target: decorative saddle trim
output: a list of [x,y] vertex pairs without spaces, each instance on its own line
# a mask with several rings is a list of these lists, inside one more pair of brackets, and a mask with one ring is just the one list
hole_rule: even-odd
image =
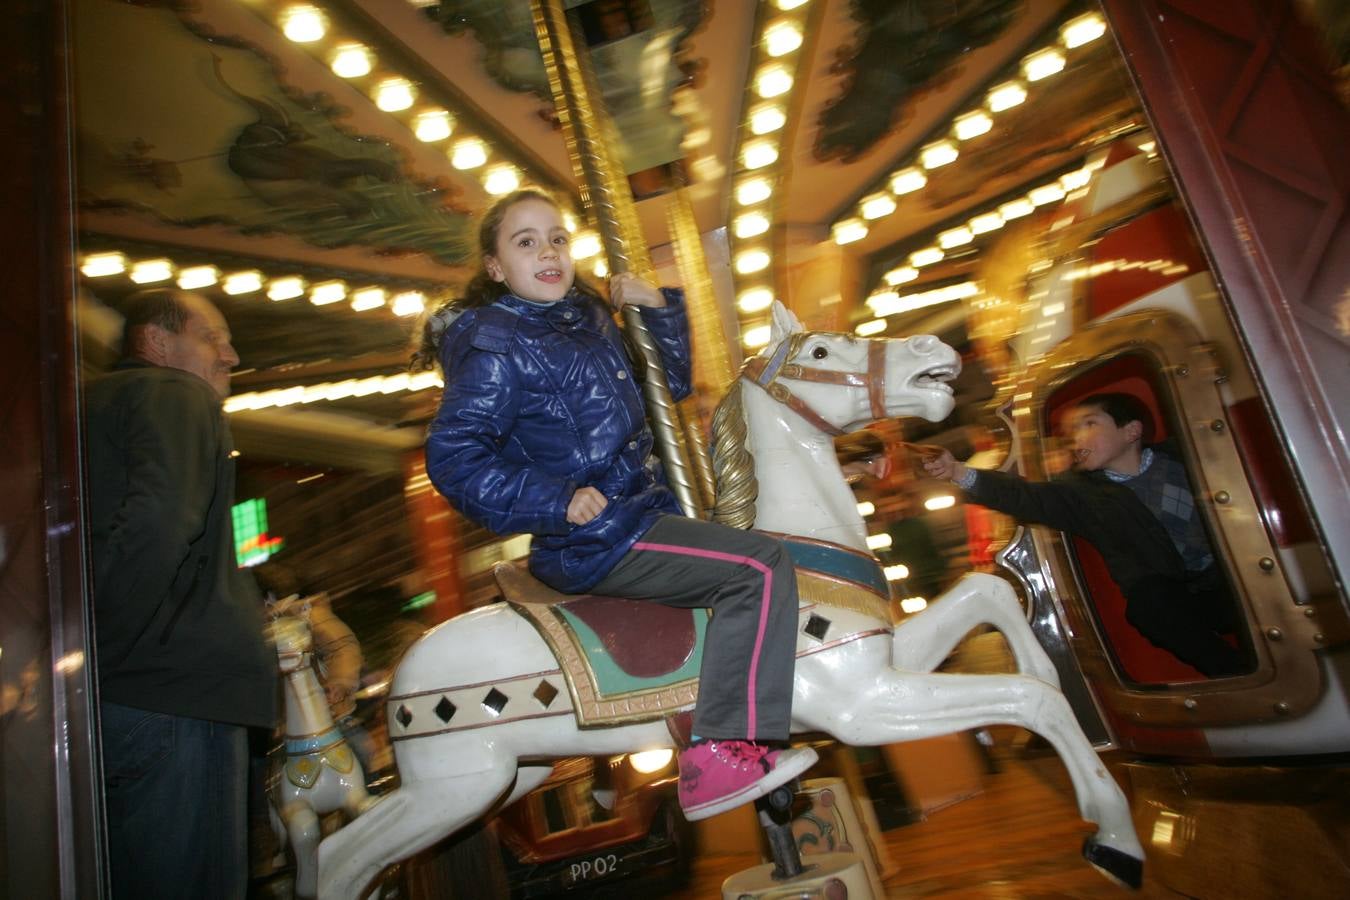
[[[654,721],[693,707],[697,700],[703,638],[708,618],[706,611],[674,609],[651,603],[559,594],[533,578],[522,564],[500,563],[493,571],[507,601],[540,632],[559,662],[579,726],[584,727]],[[824,639],[830,647],[865,637],[889,633],[891,621],[888,586],[875,557],[827,542],[780,535],[797,565],[797,583],[800,600],[798,657],[820,652]],[[635,632],[631,622],[620,628],[611,628],[607,617],[617,611],[622,618],[635,618],[650,648],[670,641],[660,633],[669,627],[682,636],[691,623],[697,643],[687,649],[682,637],[676,644],[678,651],[636,672],[631,669],[632,649],[627,647],[630,669],[620,666],[621,655],[608,648],[623,645],[624,636]],[[835,617],[835,624],[817,612],[823,607],[858,613],[873,621],[863,626],[838,627],[847,617]],[[683,618],[684,626],[672,624]]]

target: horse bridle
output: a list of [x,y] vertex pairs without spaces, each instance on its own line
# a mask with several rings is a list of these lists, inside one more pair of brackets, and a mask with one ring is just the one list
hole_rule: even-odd
[[863,388],[867,391],[871,414],[874,419],[886,419],[884,390],[885,386],[885,341],[869,340],[868,371],[865,376],[850,372],[840,372],[804,366],[786,361],[793,342],[800,348],[805,342],[785,341],[780,344],[771,357],[756,356],[746,361],[742,368],[742,375],[763,389],[776,401],[786,406],[821,430],[833,436],[839,436],[846,433],[828,422],[778,379],[787,379]]

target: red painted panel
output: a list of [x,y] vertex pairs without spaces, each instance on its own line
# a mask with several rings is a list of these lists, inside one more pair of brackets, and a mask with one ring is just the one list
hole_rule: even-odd
[[1315,540],[1316,536],[1272,422],[1258,398],[1250,398],[1230,406],[1228,413],[1231,428],[1247,469],[1248,478],[1276,545],[1282,547]]
[[[1169,205],[1149,212],[1106,234],[1093,248],[1092,263],[1117,262],[1117,267],[1087,280],[1087,317],[1094,319],[1139,298],[1209,267],[1194,237],[1190,225],[1177,207]],[[1120,268],[1126,266],[1159,260],[1166,262],[1166,266]]]

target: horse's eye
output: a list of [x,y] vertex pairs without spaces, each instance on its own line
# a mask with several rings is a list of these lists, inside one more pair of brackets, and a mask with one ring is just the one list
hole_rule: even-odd
[[820,360],[829,356],[829,352],[827,348],[823,346],[817,346],[812,349],[811,354],[814,359]]

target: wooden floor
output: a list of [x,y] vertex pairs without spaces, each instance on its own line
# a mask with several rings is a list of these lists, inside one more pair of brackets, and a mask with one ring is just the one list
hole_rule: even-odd
[[[1182,896],[1155,883],[1146,864],[1144,888],[1137,893],[1121,889],[1082,860],[1079,845],[1092,828],[1078,817],[1066,775],[1056,757],[1030,759],[1001,759],[999,773],[987,776],[985,792],[930,815],[925,821],[888,831],[884,836],[896,871],[885,879],[886,898],[1009,900],[1013,898],[1174,898]],[[750,855],[718,856],[704,853],[695,862],[693,881],[681,891],[645,895],[663,896],[672,900],[714,900],[721,897],[720,886],[725,877],[761,862]]]

